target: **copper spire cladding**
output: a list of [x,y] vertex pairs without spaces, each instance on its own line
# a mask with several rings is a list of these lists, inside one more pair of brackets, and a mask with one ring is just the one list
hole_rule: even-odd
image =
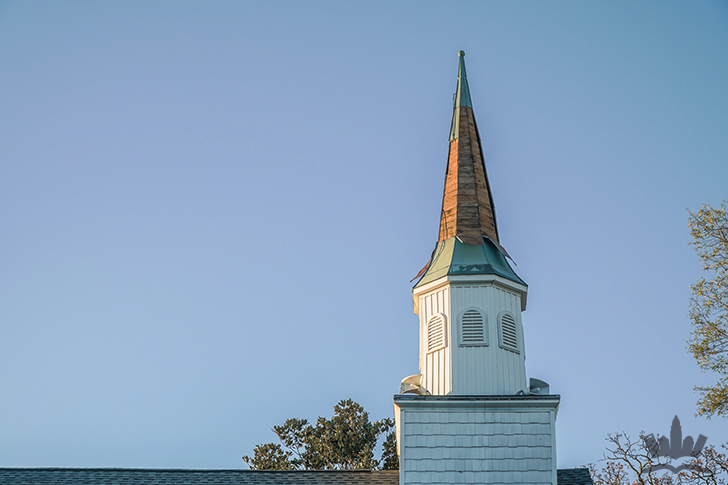
[[466,244],[483,245],[483,235],[499,244],[499,239],[493,201],[485,167],[481,142],[474,115],[466,73],[464,59],[464,51],[460,51],[457,88],[454,98],[454,109],[450,135],[450,144],[438,240],[442,241],[457,235]]

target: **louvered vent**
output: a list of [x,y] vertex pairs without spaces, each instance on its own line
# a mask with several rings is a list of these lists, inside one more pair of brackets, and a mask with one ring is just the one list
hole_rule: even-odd
[[432,317],[429,322],[427,330],[428,338],[428,353],[438,350],[445,347],[445,321],[443,315],[438,314]]
[[505,313],[501,315],[500,322],[500,339],[501,347],[508,350],[518,353],[518,342],[516,326],[516,322],[513,316],[509,313]]
[[468,310],[461,316],[462,345],[482,345],[486,344],[485,337],[484,318],[483,314],[476,310]]

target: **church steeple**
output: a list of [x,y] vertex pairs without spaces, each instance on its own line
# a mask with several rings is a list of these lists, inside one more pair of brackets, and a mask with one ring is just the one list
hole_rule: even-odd
[[400,463],[400,485],[446,485],[455,483],[510,484],[557,484],[555,426],[559,396],[549,394],[549,385],[538,379],[527,380],[525,368],[525,343],[522,314],[525,309],[528,287],[511,268],[499,240],[492,197],[485,169],[483,151],[474,116],[464,61],[464,52],[460,51],[458,79],[449,144],[449,151],[438,242],[412,291],[414,311],[419,317],[419,373],[404,379],[394,400],[398,451]]
[[472,107],[472,103],[465,69],[464,52],[460,50],[457,88],[454,97],[453,115],[450,134],[450,146],[443,199],[439,235],[439,242],[457,235],[466,244],[483,245],[482,235],[499,244],[498,232],[493,201],[485,168],[483,151]]

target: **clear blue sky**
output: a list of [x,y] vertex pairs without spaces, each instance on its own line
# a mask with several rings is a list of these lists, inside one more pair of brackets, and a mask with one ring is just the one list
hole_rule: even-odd
[[728,5],[724,2],[653,1],[562,2],[0,2],[0,466],[244,467],[239,457],[275,437],[269,429],[289,417],[328,416],[338,399],[355,398],[376,418],[392,415],[392,397],[403,377],[417,372],[417,319],[411,310],[411,279],[426,262],[436,242],[458,52],[465,49],[473,103],[484,146],[502,240],[531,290],[524,318],[528,375],[547,380],[563,398],[556,427],[560,468],[600,459],[606,434],[613,431],[668,433],[673,415],[681,417],[684,434],[706,434],[710,445],[728,441],[728,421],[694,418],[693,385],[712,382],[687,355],[689,285],[701,274],[690,245],[685,211],[728,198]]

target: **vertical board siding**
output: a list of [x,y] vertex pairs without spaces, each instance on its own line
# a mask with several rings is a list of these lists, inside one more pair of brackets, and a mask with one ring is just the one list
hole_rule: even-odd
[[[521,316],[521,306],[520,295],[490,284],[481,285],[451,285],[452,333],[458,339],[452,347],[452,393],[459,395],[512,395],[526,387],[525,362]],[[459,346],[460,318],[463,312],[471,308],[479,309],[485,317],[485,330],[488,346]],[[514,316],[520,353],[511,352],[500,347],[499,340],[498,316],[504,311],[508,311]]]
[[505,484],[551,484],[556,469],[553,410],[548,408],[506,409],[463,408],[451,409],[441,409],[435,412],[415,408],[407,410],[401,446],[402,450],[401,485],[472,483]]
[[[450,362],[452,345],[457,342],[453,340],[452,330],[453,324],[450,312],[449,287],[444,286],[420,297],[420,371],[423,375],[423,386],[434,395],[445,395],[451,391],[451,367]],[[427,331],[427,324],[435,314],[443,314],[445,318],[445,347],[439,350],[428,353],[427,342],[428,338]]]

